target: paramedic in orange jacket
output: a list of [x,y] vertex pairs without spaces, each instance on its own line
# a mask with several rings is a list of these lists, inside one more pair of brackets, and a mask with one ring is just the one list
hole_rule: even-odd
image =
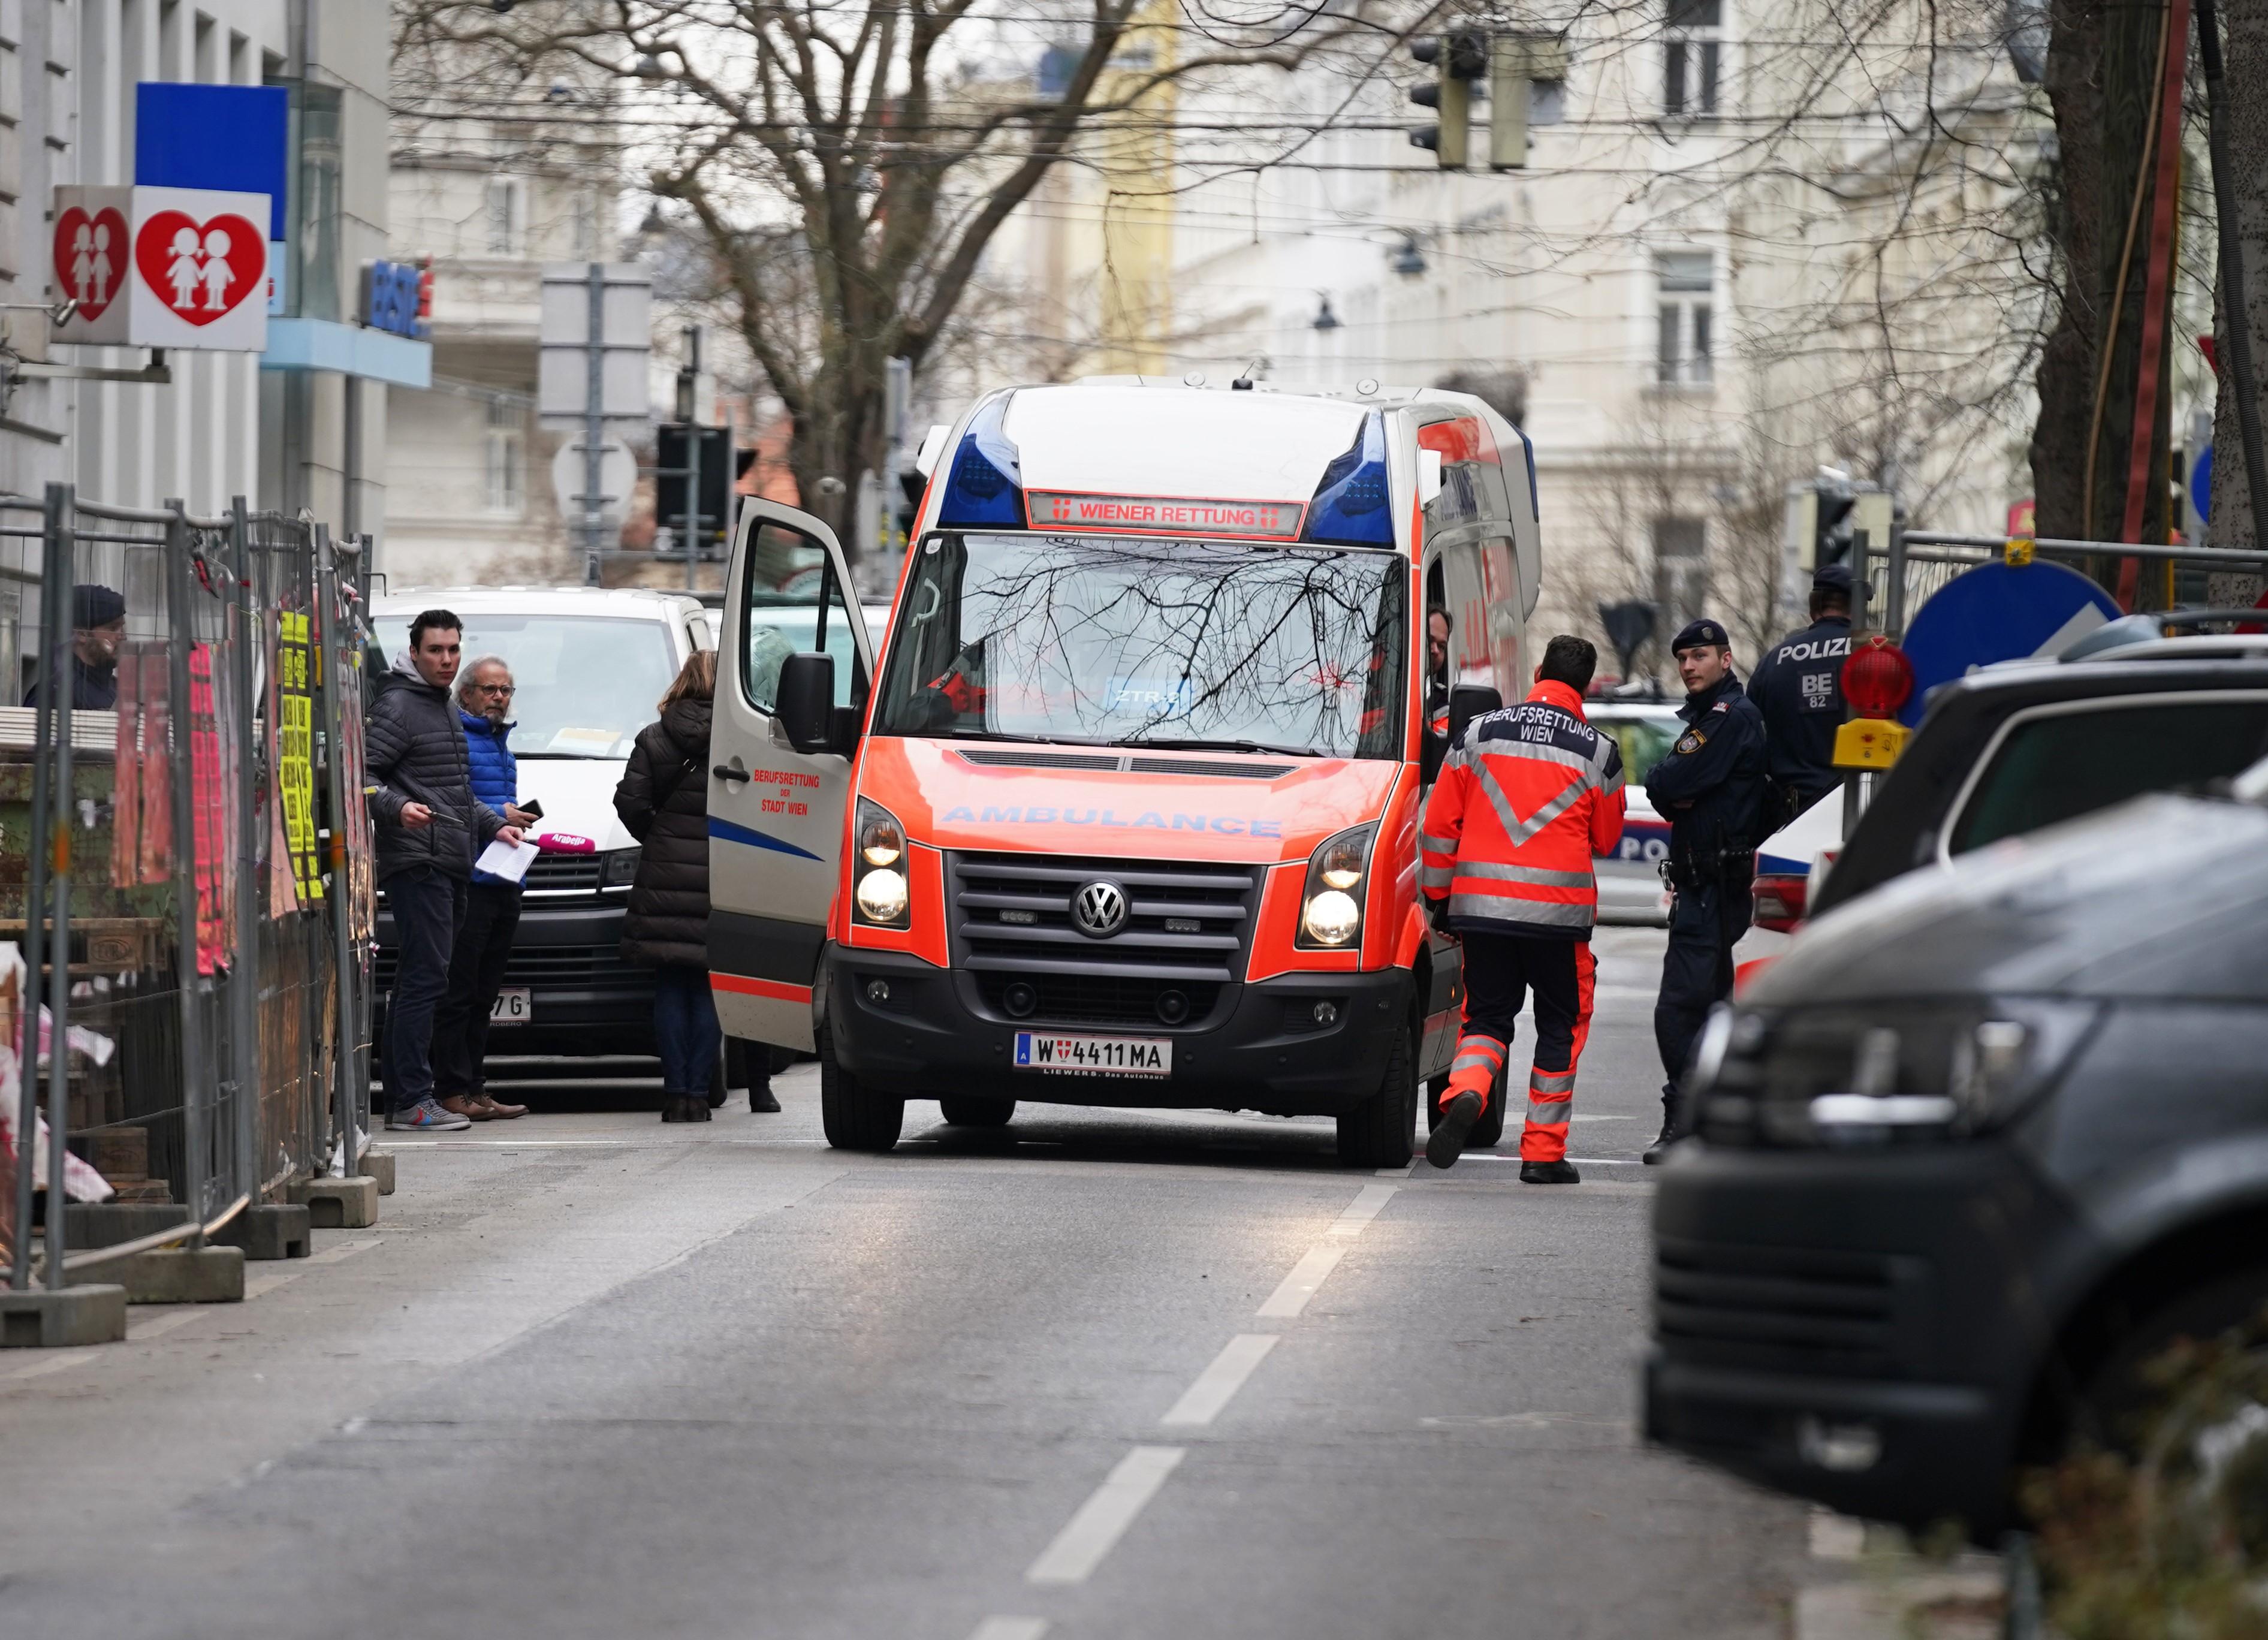
[[1588,941],[1597,916],[1594,857],[1616,845],[1624,826],[1624,775],[1616,743],[1587,724],[1580,703],[1596,666],[1595,647],[1577,636],[1551,638],[1527,701],[1474,719],[1451,747],[1421,822],[1421,885],[1438,925],[1442,916],[1462,941],[1465,1024],[1441,1102],[1443,1117],[1427,1142],[1427,1159],[1439,1169],[1452,1166],[1490,1099],[1507,1096],[1504,1073],[1525,991],[1534,990],[1536,1038],[1521,1152],[1523,1183],[1573,1183],[1580,1177],[1565,1156],[1575,1076],[1590,1022],[1595,966]]

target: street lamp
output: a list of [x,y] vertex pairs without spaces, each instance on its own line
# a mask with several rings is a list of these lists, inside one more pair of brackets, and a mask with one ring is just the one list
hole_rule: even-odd
[[1426,272],[1427,265],[1414,235],[1405,234],[1401,246],[1390,262],[1391,271],[1406,277],[1415,277]]
[[1328,293],[1319,292],[1320,309],[1311,321],[1311,327],[1319,332],[1329,332],[1341,327],[1342,322],[1333,312]]

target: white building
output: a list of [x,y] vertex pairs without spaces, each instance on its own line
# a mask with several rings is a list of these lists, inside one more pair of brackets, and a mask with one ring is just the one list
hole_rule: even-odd
[[[1419,71],[1389,36],[1287,76],[1260,70],[1179,89],[1168,162],[1144,179],[1092,165],[1062,173],[994,259],[998,276],[1024,281],[1036,323],[1070,309],[1096,338],[1079,366],[1227,379],[1252,364],[1277,381],[1473,385],[1498,398],[1534,440],[1550,569],[1543,620],[1594,632],[1600,599],[1643,595],[1661,604],[1664,632],[1705,602],[1752,645],[1789,614],[1779,526],[1786,486],[1830,462],[1894,486],[1917,524],[1997,532],[2007,504],[2029,491],[2023,452],[2032,408],[2021,340],[2028,292],[2000,228],[2016,178],[2036,162],[2045,112],[1995,37],[1929,42],[1926,9],[1874,22],[1859,47],[1835,44],[1830,1],[1664,0],[1651,7],[1580,8],[1551,79],[1531,86],[1530,148],[1524,169],[1490,173],[1486,101],[1475,99],[1469,172],[1440,173],[1405,133],[1432,117],[1406,100]],[[1163,301],[1145,274],[1137,304],[1106,289],[1119,265],[1144,268],[1161,254],[1171,269]]]
[[[342,532],[379,528],[383,518],[384,394],[370,373],[416,374],[423,366],[415,345],[363,336],[355,309],[359,265],[383,247],[385,199],[381,170],[387,28],[385,8],[352,0],[4,0],[0,8],[0,348],[11,365],[11,390],[0,409],[0,490],[36,495],[48,482],[70,481],[89,498],[144,507],[180,496],[196,511],[220,512],[239,494],[258,506],[306,507]],[[15,365],[136,369],[147,363],[142,350],[50,343],[44,308],[59,299],[49,251],[52,189],[60,184],[117,185],[133,182],[136,85],[146,80],[290,87],[301,115],[292,174],[300,191],[285,311],[271,318],[267,355],[173,352],[168,383],[103,383],[17,376]]]
[[535,415],[541,270],[545,262],[610,260],[618,253],[619,158],[610,89],[595,75],[540,85],[492,82],[459,63],[453,73],[415,59],[395,65],[399,113],[393,126],[390,182],[393,254],[431,263],[432,386],[394,392],[388,459],[394,477],[384,565],[395,582],[581,582],[582,553],[554,497],[550,460],[565,435],[539,426]]

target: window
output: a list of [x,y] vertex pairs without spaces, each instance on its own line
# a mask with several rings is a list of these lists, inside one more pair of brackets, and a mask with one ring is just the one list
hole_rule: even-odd
[[1665,639],[1703,614],[1708,591],[1705,523],[1698,518],[1668,516],[1655,519],[1653,528],[1657,603],[1665,614],[1660,631]]
[[815,581],[806,579],[800,599],[763,591],[751,577],[747,596],[747,621],[742,673],[744,695],[750,705],[767,716],[776,713],[779,676],[787,657],[799,652],[825,653],[833,659],[834,703],[846,706],[863,695],[864,670],[840,588],[821,544],[798,532],[769,522],[757,526],[757,550],[800,558],[808,556],[821,565]]
[[1531,83],[1528,122],[1531,127],[1559,124],[1565,121],[1565,84],[1564,80],[1538,80]]
[[515,256],[524,254],[526,223],[526,181],[521,177],[495,176],[489,179],[487,202],[487,249],[490,255]]
[[2081,710],[2046,712],[2012,723],[1948,833],[1947,857],[2103,809],[2139,794],[2190,785],[2242,771],[2268,751],[2268,697],[2199,701],[2194,696],[2173,695],[2152,700],[2096,702]]
[[1722,0],[1668,0],[1663,52],[1663,107],[1666,115],[1688,118],[1714,114],[1718,107]]
[[525,496],[525,412],[521,406],[504,400],[491,400],[486,414],[486,504],[489,511],[518,515],[523,510]]
[[1654,257],[1657,288],[1657,382],[1663,386],[1708,386],[1712,380],[1712,253],[1705,251],[1660,253]]

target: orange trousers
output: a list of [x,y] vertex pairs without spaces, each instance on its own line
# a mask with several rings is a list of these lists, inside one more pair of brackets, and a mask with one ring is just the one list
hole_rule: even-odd
[[1466,1090],[1480,1092],[1484,1112],[1499,1092],[1518,1016],[1532,993],[1536,1040],[1519,1154],[1523,1161],[1552,1161],[1565,1158],[1576,1075],[1592,1019],[1595,989],[1595,960],[1587,940],[1471,934],[1463,938],[1464,1025],[1440,1102],[1443,1107]]

